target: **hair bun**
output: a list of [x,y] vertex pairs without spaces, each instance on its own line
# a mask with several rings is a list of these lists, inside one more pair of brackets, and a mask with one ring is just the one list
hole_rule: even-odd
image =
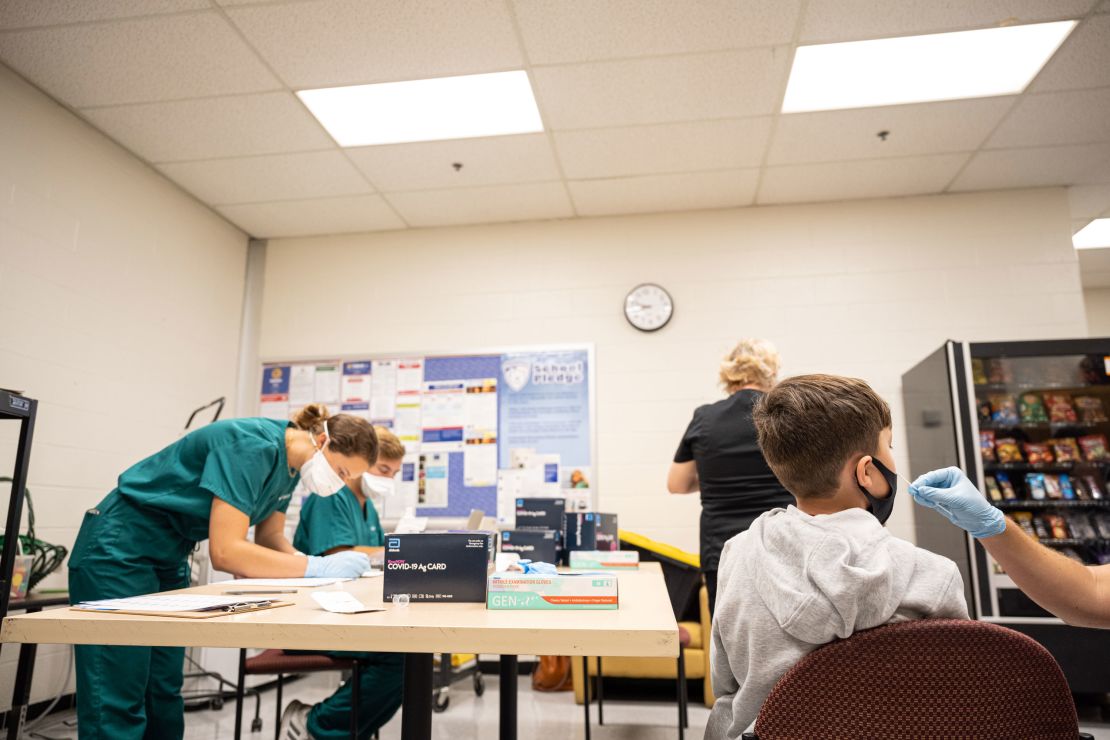
[[297,428],[315,433],[322,431],[322,423],[330,418],[330,414],[326,405],[317,403],[313,403],[305,406],[296,414],[292,421]]

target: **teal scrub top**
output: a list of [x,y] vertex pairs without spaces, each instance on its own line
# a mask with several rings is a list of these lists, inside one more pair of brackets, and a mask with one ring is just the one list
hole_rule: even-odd
[[276,512],[286,512],[300,473],[291,476],[286,454],[285,433],[289,422],[259,417],[218,421],[190,433],[174,443],[123,472],[118,478],[117,491],[139,505],[166,513],[173,528],[186,539],[200,541],[208,538],[210,514],[213,497],[218,497],[249,517],[251,525],[257,524]]
[[367,501],[364,508],[360,503],[357,496],[345,485],[339,492],[326,498],[312,493],[302,505],[299,523],[292,543],[298,551],[311,555],[322,555],[333,548],[358,546],[379,547],[384,545],[384,536],[376,510],[372,502]]

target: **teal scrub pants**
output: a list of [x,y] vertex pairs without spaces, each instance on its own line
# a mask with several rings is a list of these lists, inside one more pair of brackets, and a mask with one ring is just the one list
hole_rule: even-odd
[[[403,654],[334,651],[322,653],[336,658],[359,659],[364,662],[360,676],[359,718],[358,739],[365,740],[381,727],[387,723],[401,705],[403,686]],[[352,706],[352,682],[348,681],[331,696],[314,706],[308,716],[307,727],[309,734],[316,740],[344,740],[350,737],[350,726]],[[292,654],[304,654],[312,651],[291,651],[285,651]]]
[[[184,730],[182,691],[184,648],[172,647],[80,645],[75,645],[79,739],[84,740],[173,740],[182,738]],[[165,513],[139,506],[114,491],[95,508],[86,513],[69,562],[69,593],[71,603],[96,599],[119,598],[189,587],[187,557],[194,544],[177,534]]]

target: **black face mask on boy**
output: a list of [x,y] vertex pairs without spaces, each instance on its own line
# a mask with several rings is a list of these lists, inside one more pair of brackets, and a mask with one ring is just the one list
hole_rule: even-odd
[[889,487],[890,493],[886,498],[880,499],[874,497],[857,479],[857,485],[868,501],[868,511],[874,515],[881,524],[885,523],[892,513],[895,496],[897,492],[898,477],[896,473],[892,471],[876,458],[872,456],[872,462],[879,471]]

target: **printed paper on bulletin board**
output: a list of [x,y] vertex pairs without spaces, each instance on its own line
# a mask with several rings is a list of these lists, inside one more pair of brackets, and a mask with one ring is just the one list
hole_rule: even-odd
[[[492,516],[497,510],[497,470],[509,467],[512,448],[529,448],[542,455],[559,455],[563,486],[588,489],[593,472],[589,352],[586,348],[429,356],[361,356],[263,364],[259,414],[276,418],[289,418],[307,402],[325,403],[332,413],[351,413],[393,430],[406,446],[411,482],[398,485],[398,494],[407,500],[392,502],[386,508],[392,513],[414,504],[419,516],[462,517],[479,508]],[[429,471],[434,480],[414,480]],[[419,464],[420,456],[432,456],[425,459],[427,470]]]

